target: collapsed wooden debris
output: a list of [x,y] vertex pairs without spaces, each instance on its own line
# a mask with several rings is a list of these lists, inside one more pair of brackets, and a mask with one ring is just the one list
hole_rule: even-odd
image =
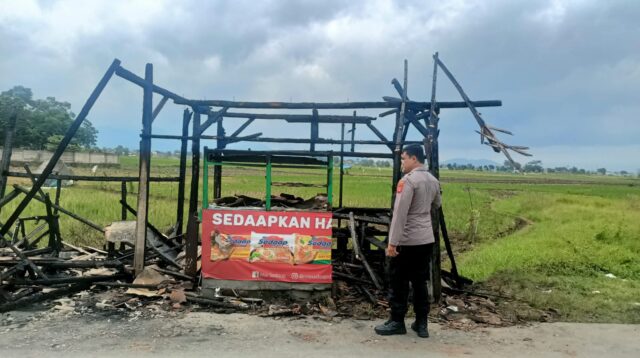
[[[289,208],[315,210],[327,210],[327,198],[326,194],[317,194],[316,196],[306,199],[282,192],[280,195],[271,195],[271,206],[275,208]],[[223,197],[213,200],[213,202],[216,206],[223,207],[237,208],[240,207],[252,207],[257,208],[262,207],[266,204],[264,200],[243,195],[236,195],[228,197]]]

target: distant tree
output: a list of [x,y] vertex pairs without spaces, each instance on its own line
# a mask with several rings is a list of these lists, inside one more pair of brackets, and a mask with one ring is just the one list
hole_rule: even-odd
[[[60,143],[64,137],[63,135],[51,135],[47,140],[43,149],[53,152],[57,149]],[[67,146],[66,151],[73,152],[77,152],[83,150],[77,143],[74,138]]]
[[[34,149],[43,149],[52,148],[52,144],[59,141],[57,136],[63,136],[72,124],[75,115],[71,110],[71,105],[66,102],[59,102],[53,96],[45,99],[34,99],[31,89],[20,86],[16,86],[11,89],[0,94],[0,144],[4,144],[4,133],[8,120],[13,114],[17,114],[16,130],[13,141],[13,146]],[[95,146],[98,133],[89,120],[85,120],[74,136],[72,143],[82,150],[88,150]]]
[[121,155],[128,156],[129,154],[129,148],[122,146],[123,145],[119,145],[114,149],[114,153],[117,155]]
[[358,164],[365,167],[371,167],[375,166],[375,164],[374,160],[370,159],[363,159],[359,161]]
[[505,171],[508,171],[521,170],[521,164],[517,162],[513,162],[513,165],[509,160],[505,160],[503,166],[505,167]]
[[543,172],[544,169],[540,160],[536,160],[528,162],[524,165],[523,170],[523,171],[528,172],[532,172],[539,173]]
[[605,175],[607,171],[605,168],[598,168],[596,171],[598,174]]
[[376,166],[379,167],[383,168],[387,168],[391,166],[390,162],[386,160],[379,160],[375,162]]

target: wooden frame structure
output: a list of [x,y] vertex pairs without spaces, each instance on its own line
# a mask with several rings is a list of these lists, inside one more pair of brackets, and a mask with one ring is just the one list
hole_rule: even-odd
[[[228,144],[240,142],[257,142],[295,144],[310,144],[307,151],[291,150],[270,151],[272,155],[303,154],[310,156],[340,156],[339,198],[334,217],[340,220],[351,218],[349,231],[354,232],[354,216],[358,222],[360,240],[367,241],[367,224],[384,225],[385,221],[366,214],[368,210],[354,211],[343,207],[343,194],[344,158],[387,158],[393,161],[393,176],[389,190],[393,195],[400,176],[400,156],[403,146],[409,144],[425,145],[430,171],[439,178],[438,139],[438,123],[441,110],[453,108],[469,108],[480,127],[481,142],[485,142],[497,152],[502,152],[511,160],[508,149],[527,156],[526,147],[507,145],[498,140],[493,131],[512,134],[507,131],[486,125],[476,108],[502,106],[499,100],[471,101],[436,53],[434,59],[432,94],[429,102],[411,101],[408,96],[408,65],[405,59],[403,83],[393,78],[392,84],[400,97],[383,97],[383,101],[369,102],[314,103],[308,102],[246,102],[219,100],[196,100],[185,98],[154,83],[152,64],[146,64],[144,77],[140,77],[122,66],[118,58],[113,61],[71,125],[42,173],[33,179],[33,186],[29,189],[17,189],[0,199],[0,207],[21,194],[25,194],[17,207],[0,229],[0,239],[4,238],[15,223],[21,220],[20,215],[32,199],[49,200],[38,195],[47,178],[57,179],[122,181],[122,217],[126,219],[127,211],[134,213],[137,221],[134,266],[135,274],[141,272],[144,267],[148,227],[155,229],[149,222],[149,183],[153,181],[178,182],[178,194],[174,238],[181,242],[184,236],[186,243],[186,256],[185,273],[193,278],[196,273],[197,255],[199,240],[198,209],[201,139],[216,139],[216,150],[223,155]],[[114,74],[142,88],[142,124],[140,148],[139,177],[93,177],[52,175],[53,168],[104,89]],[[181,144],[179,177],[174,178],[154,178],[150,176],[151,156],[151,143],[153,138],[179,140]],[[266,138],[260,133],[242,134],[256,120],[272,121],[279,120],[289,123],[308,123],[310,130],[308,138]],[[152,129],[154,120],[169,100],[178,105],[186,106],[182,118],[182,131],[180,135],[154,133]],[[453,102],[436,101],[436,78],[439,67],[458,89],[463,101]],[[25,173],[8,172],[11,150],[11,138],[12,130],[8,130],[3,155],[0,193],[4,194],[7,176],[25,176]],[[183,233],[188,141],[191,145],[192,160],[189,205],[186,234]],[[440,239],[432,259],[432,295],[439,298],[440,266]],[[433,218],[437,238],[443,232],[446,247],[453,264],[452,274],[458,278],[446,232],[444,217],[441,210]],[[139,185],[137,210],[133,210],[126,202],[126,182],[137,181]],[[320,138],[320,125],[325,123],[341,124],[341,139]],[[394,117],[394,132],[386,135],[375,126],[375,121],[388,116]],[[222,166],[214,166],[214,199],[221,196]],[[355,140],[356,127],[365,127],[376,136],[377,140]],[[376,109],[385,111],[375,117],[357,115],[357,109]],[[424,137],[424,141],[408,141],[407,134],[412,126]],[[226,134],[225,122],[245,120],[232,134]],[[267,110],[310,110],[309,114],[263,113]],[[383,150],[376,152],[363,152],[355,149],[360,145],[379,145]],[[331,144],[341,145],[339,151],[320,151],[316,145]],[[331,114],[331,110],[353,109],[353,115]],[[100,231],[100,227],[76,215],[77,219]],[[351,125],[351,139],[345,139],[345,125]],[[153,94],[163,97],[154,107]],[[216,127],[214,136],[206,133],[212,126]],[[64,209],[53,203],[56,212]],[[380,208],[389,215],[391,204],[389,208]],[[346,243],[339,243],[339,248],[346,249]],[[250,110],[261,110],[257,114]],[[15,125],[15,118],[9,123]]]

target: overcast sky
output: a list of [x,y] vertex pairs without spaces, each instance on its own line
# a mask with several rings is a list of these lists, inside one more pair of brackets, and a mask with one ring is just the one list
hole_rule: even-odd
[[[52,96],[71,103],[76,114],[114,58],[120,59],[123,66],[143,77],[145,63],[154,63],[154,82],[188,98],[269,101],[380,101],[382,96],[396,96],[390,81],[395,77],[402,80],[404,58],[409,61],[409,97],[413,100],[429,100],[431,90],[432,54],[437,52],[473,100],[501,99],[503,107],[480,109],[488,124],[514,131],[515,137],[501,136],[506,143],[530,146],[533,156],[547,166],[573,165],[593,169],[640,171],[640,1],[326,1],[54,1],[0,0],[0,91],[19,85],[30,87],[37,98]],[[88,117],[99,131],[98,146],[137,148],[141,126],[142,90],[115,76]],[[441,112],[441,159],[461,158],[505,160],[478,142],[477,125],[467,109],[454,109]],[[265,136],[290,135],[308,136],[308,126],[256,121],[244,133],[263,132]],[[182,107],[169,103],[154,123],[154,133],[180,134]],[[459,96],[441,71],[438,78],[437,100],[458,102]],[[339,126],[320,125],[320,136],[339,138]],[[379,119],[377,125],[391,138],[393,121],[392,116]],[[153,150],[177,149],[176,142],[153,140]],[[357,129],[357,138],[375,139],[365,126]],[[240,124],[237,119],[228,119],[228,133]],[[515,154],[513,158],[523,163],[531,159]]]

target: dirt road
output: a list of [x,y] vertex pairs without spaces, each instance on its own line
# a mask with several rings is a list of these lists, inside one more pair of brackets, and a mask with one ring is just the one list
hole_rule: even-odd
[[135,315],[111,317],[60,312],[54,315],[43,315],[36,312],[13,312],[8,316],[3,314],[0,330],[0,357],[90,357],[113,356],[124,357],[173,356],[234,357],[241,356],[286,357],[496,357],[640,357],[640,325],[550,323],[506,328],[478,329],[468,332],[443,328],[435,324],[431,325],[431,339],[418,339],[412,331],[403,336],[381,337],[374,334],[372,328],[377,322],[346,319],[339,322],[327,322],[311,318],[295,319],[277,319],[238,314],[222,315],[204,312],[193,312],[171,317],[140,318]]

